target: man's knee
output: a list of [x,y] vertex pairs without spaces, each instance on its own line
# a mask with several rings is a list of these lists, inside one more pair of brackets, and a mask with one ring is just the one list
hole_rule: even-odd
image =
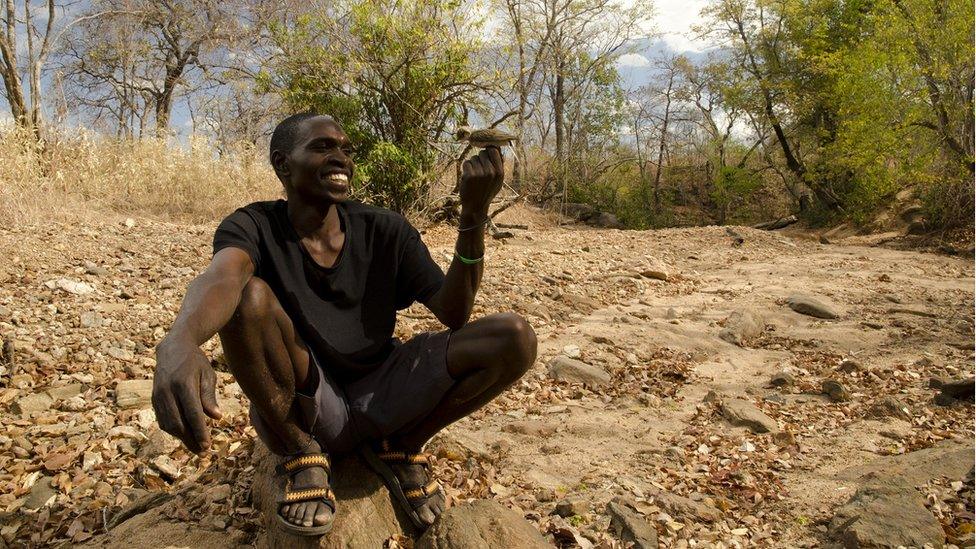
[[255,322],[272,317],[276,299],[273,291],[266,282],[253,275],[243,289],[239,303],[230,323],[242,323],[250,326]]
[[499,354],[505,358],[500,365],[505,369],[505,373],[516,379],[522,376],[535,362],[537,351],[537,340],[535,332],[529,323],[521,316],[515,313],[508,312],[495,315],[501,348],[505,351]]

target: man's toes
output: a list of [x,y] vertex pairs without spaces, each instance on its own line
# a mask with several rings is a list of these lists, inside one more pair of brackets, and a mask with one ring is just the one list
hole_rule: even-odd
[[279,511],[279,514],[283,517],[287,519],[291,506],[292,505],[288,504],[282,506]]
[[304,527],[312,526],[316,508],[316,506],[313,502],[312,504],[306,504],[301,522]]
[[304,506],[300,504],[295,504],[290,511],[288,518],[290,522],[297,524],[301,521],[302,511],[304,510]]
[[419,508],[417,514],[420,519],[424,524],[429,526],[433,523],[436,518],[434,514],[429,508],[429,504],[423,506]]
[[317,506],[317,510],[314,516],[314,523],[316,526],[326,524],[329,520],[332,513],[331,509],[325,504],[320,502]]

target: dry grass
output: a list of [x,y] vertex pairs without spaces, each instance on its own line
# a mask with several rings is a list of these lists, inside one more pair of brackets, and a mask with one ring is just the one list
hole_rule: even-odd
[[192,138],[183,146],[162,140],[121,141],[96,137],[85,133],[55,135],[39,145],[19,130],[0,130],[0,222],[6,225],[37,222],[47,219],[83,220],[107,211],[174,221],[212,223],[236,208],[253,201],[278,198],[281,193],[280,184],[266,162],[251,152],[217,157],[208,142],[201,138]]

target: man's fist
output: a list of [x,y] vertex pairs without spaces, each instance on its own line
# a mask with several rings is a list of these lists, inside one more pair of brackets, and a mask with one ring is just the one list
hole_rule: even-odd
[[486,213],[492,200],[501,188],[504,176],[504,160],[500,150],[497,146],[489,146],[473,157],[465,161],[462,167],[462,173],[458,188],[462,210]]

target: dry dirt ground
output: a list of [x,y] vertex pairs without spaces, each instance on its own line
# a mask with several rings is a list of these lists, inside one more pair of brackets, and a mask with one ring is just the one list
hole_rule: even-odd
[[[799,239],[740,227],[741,245],[722,226],[638,232],[557,226],[537,212],[516,207],[501,220],[531,225],[503,242],[488,239],[485,274],[474,315],[513,310],[528,318],[539,338],[538,362],[524,379],[487,408],[455,424],[431,443],[442,482],[454,498],[492,497],[517,510],[559,545],[623,547],[608,528],[607,502],[624,495],[657,530],[663,547],[814,546],[828,543],[827,523],[856,490],[852,469],[883,466],[894,456],[949,443],[973,444],[973,407],[936,407],[928,379],[969,377],[973,369],[974,272],[971,259]],[[228,373],[220,374],[219,394],[225,418],[215,425],[215,450],[207,457],[190,456],[156,428],[144,389],[154,370],[153,348],[175,317],[186,284],[208,263],[213,226],[186,226],[106,215],[98,224],[0,227],[0,336],[8,343],[0,372],[0,546],[68,545],[94,540],[109,527],[176,495],[185,503],[168,509],[168,517],[193,522],[195,530],[161,545],[249,544],[260,536],[261,520],[248,499],[254,431],[247,424],[246,400]],[[926,504],[955,543],[971,545],[972,505],[953,478],[921,479]],[[554,380],[547,366],[559,355],[574,357],[609,374],[607,383],[580,384]],[[759,434],[727,422],[722,407],[738,397],[774,419],[776,433]],[[397,336],[442,328],[421,305],[401,313]],[[442,225],[423,235],[436,261],[446,268],[455,232]],[[786,301],[797,293],[818,299],[839,315],[830,320],[799,314]],[[825,379],[843,384],[848,398],[836,402],[821,392]],[[219,367],[220,347],[214,340],[205,347]],[[776,373],[789,373],[784,387],[769,384]],[[688,497],[668,505],[661,493]],[[565,517],[552,514],[561,501]]]

